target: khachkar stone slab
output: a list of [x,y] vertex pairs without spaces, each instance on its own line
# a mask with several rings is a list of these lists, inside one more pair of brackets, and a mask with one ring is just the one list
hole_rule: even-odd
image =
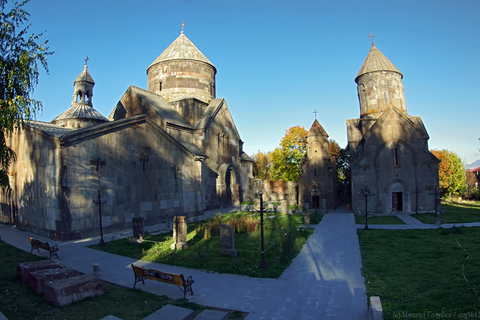
[[234,233],[235,231],[233,226],[226,224],[220,224],[220,239],[222,248],[220,252],[223,255],[227,255],[236,256],[237,252],[234,248]]
[[53,269],[47,269],[35,271],[30,273],[29,278],[29,285],[34,291],[38,293],[42,293],[44,288],[45,284],[57,280],[64,279],[77,276],[82,275],[79,271],[69,268],[55,268]]
[[187,230],[186,217],[184,216],[175,216],[174,218],[173,231],[173,236],[174,242],[171,247],[172,250],[180,250],[184,249],[188,247],[187,242]]
[[145,230],[144,225],[144,218],[142,217],[134,217],[132,218],[133,234],[133,238],[141,240],[145,239],[144,238],[144,234]]
[[21,279],[23,283],[29,283],[30,277],[29,277],[31,273],[37,271],[41,270],[50,269],[65,268],[60,262],[52,260],[40,260],[42,261],[37,261],[21,263],[17,266],[17,274]]
[[44,289],[44,295],[46,300],[51,302],[58,306],[65,306],[77,301],[87,298],[102,295],[104,291],[102,283],[99,277],[88,275],[82,275],[54,281],[45,284]]

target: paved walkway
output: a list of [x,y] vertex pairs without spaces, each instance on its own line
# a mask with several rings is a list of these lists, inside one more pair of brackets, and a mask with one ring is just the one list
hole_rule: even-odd
[[[155,263],[150,263],[86,248],[89,245],[98,243],[99,237],[72,241],[58,242],[48,239],[43,239],[59,246],[60,261],[66,266],[71,267],[88,274],[93,274],[93,263],[101,263],[103,272],[101,279],[127,287],[133,287],[134,277],[130,264],[134,263],[140,265],[175,273],[182,273],[187,276],[192,275],[195,281],[193,286],[194,296],[188,296],[189,301],[208,306],[249,312],[248,320],[259,319],[335,319],[364,320],[368,319],[366,290],[361,272],[361,257],[356,229],[364,226],[355,224],[354,215],[342,208],[327,213],[320,224],[315,227],[313,235],[308,239],[301,252],[293,261],[279,279],[262,279],[236,275],[215,273]],[[29,233],[20,231],[11,226],[0,225],[0,235],[3,241],[28,252],[31,250],[28,236],[39,237]],[[159,295],[166,295],[176,300],[184,296],[175,286],[165,285],[146,280],[145,285],[138,284],[142,290]],[[438,228],[438,226],[423,224],[409,215],[401,213],[397,214],[407,225],[369,226],[373,228],[394,229]],[[104,235],[104,239],[108,241],[113,238],[117,238],[124,233]],[[154,231],[155,227],[149,227],[149,231]],[[44,251],[38,255],[47,256]]]

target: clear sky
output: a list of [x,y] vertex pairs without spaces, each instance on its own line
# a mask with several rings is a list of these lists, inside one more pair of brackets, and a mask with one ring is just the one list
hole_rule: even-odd
[[318,111],[317,117],[327,133],[343,147],[347,144],[346,119],[359,118],[359,106],[354,79],[371,48],[370,33],[374,35],[375,46],[402,72],[408,113],[422,118],[430,136],[429,149],[446,149],[456,152],[467,164],[479,159],[480,71],[480,0],[406,0],[402,1],[314,0],[271,1],[229,0],[82,0],[32,0],[25,8],[30,14],[31,32],[45,32],[43,37],[56,54],[49,58],[49,75],[42,73],[34,97],[42,101],[45,108],[36,120],[49,122],[69,108],[73,97],[73,82],[82,71],[88,54],[88,69],[96,83],[93,98],[93,107],[107,117],[128,87],[132,85],[147,89],[146,69],[181,33],[181,23],[185,22],[185,34],[217,68],[217,98],[225,98],[248,154],[274,150],[289,127],[299,125],[309,129],[315,119],[314,110]]

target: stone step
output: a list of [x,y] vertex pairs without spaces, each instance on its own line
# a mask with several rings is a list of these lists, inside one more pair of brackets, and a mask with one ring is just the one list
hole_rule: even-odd
[[123,319],[116,317],[112,315],[109,315],[105,317],[99,320],[123,320]]
[[195,312],[192,310],[171,305],[165,305],[165,306],[143,319],[144,320],[193,320]]
[[193,319],[196,320],[226,320],[228,317],[228,313],[223,311],[211,310],[204,310],[198,315]]

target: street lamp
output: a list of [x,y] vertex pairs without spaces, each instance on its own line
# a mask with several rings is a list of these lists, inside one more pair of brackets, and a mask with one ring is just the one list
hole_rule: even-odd
[[99,212],[100,228],[100,232],[101,238],[99,244],[97,245],[101,247],[105,246],[105,243],[103,237],[103,228],[102,217],[102,213],[101,208],[102,210],[102,204],[106,204],[106,200],[101,200],[100,188],[98,191],[98,199],[93,201],[94,204],[98,205]]
[[263,191],[259,189],[258,194],[260,198],[260,207],[261,227],[261,255],[262,259],[259,266],[261,269],[266,270],[268,267],[266,260],[265,262],[264,251],[264,229],[263,210]]
[[358,193],[358,196],[364,196],[365,198],[365,218],[366,220],[364,230],[369,230],[368,223],[368,198],[369,196],[373,196],[376,194],[372,193],[369,193],[368,190],[368,183],[365,183],[365,185],[363,193]]

